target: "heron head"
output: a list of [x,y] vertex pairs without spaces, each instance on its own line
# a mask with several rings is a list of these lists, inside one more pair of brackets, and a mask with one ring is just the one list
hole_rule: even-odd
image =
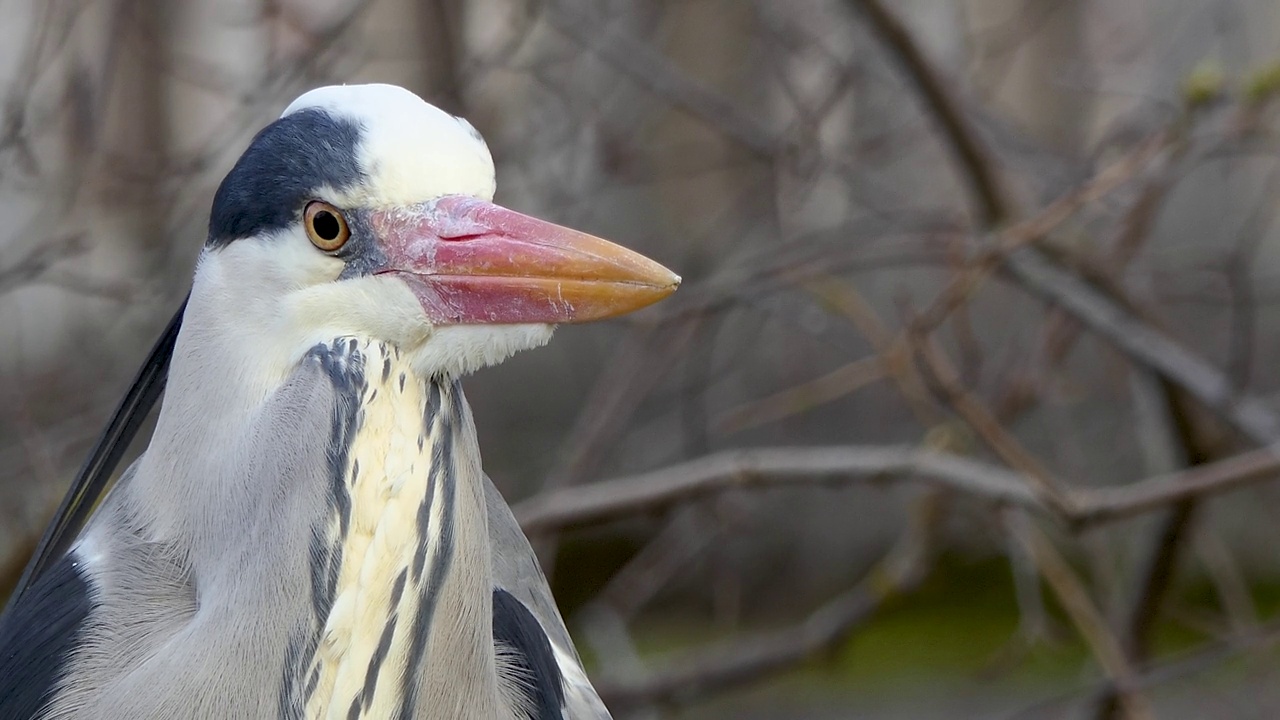
[[217,190],[194,292],[201,292],[201,273],[221,278],[213,286],[250,296],[264,309],[257,321],[279,325],[277,337],[294,339],[300,355],[310,344],[340,335],[362,335],[389,342],[411,354],[417,370],[430,375],[461,375],[547,341],[554,325],[613,317],[648,305],[674,292],[680,278],[659,264],[607,241],[494,205],[495,171],[486,143],[468,122],[443,112],[404,89],[387,85],[322,87],[302,95],[256,137]]

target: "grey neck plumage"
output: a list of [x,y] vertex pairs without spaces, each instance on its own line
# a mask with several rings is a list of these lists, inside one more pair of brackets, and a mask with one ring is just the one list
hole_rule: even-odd
[[[77,676],[97,678],[58,700],[62,707],[100,706],[103,716],[209,717],[213,715],[303,717],[326,715],[336,706],[348,717],[421,717],[466,697],[457,717],[502,717],[509,714],[493,678],[491,579],[482,472],[472,419],[458,382],[417,378],[395,348],[366,339],[340,338],[313,348],[282,383],[253,399],[255,388],[201,381],[194,368],[209,373],[210,359],[177,353],[170,393],[148,452],[112,495],[76,550],[97,590],[97,611],[115,615],[110,627],[128,627],[130,638],[103,636],[77,659]],[[183,515],[156,517],[156,494],[188,499]],[[128,597],[167,598],[164,608],[130,607]],[[157,696],[155,687],[172,688],[172,696]]]

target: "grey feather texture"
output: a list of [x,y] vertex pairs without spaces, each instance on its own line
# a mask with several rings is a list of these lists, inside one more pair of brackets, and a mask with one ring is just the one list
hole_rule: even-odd
[[[449,543],[423,544],[423,566],[415,580],[409,555],[388,596],[417,596],[377,626],[378,644],[360,680],[361,693],[343,701],[353,716],[375,718],[391,702],[404,718],[606,718],[610,716],[588,682],[531,547],[495,486],[481,471],[472,422],[459,386],[412,379],[405,383],[393,348],[343,337],[314,349],[225,447],[234,460],[235,484],[246,493],[240,501],[181,510],[212,513],[211,524],[224,529],[219,555],[194,554],[178,522],[156,523],[152,485],[166,480],[139,474],[179,461],[145,457],[133,466],[97,512],[70,556],[84,575],[92,605],[79,629],[75,649],[56,671],[62,679],[40,719],[313,717],[329,706],[315,696],[326,623],[331,622],[341,573],[360,512],[358,484],[384,480],[357,466],[373,398],[407,396],[419,386],[424,464],[416,469],[433,482],[418,515],[425,522],[447,522]],[[529,668],[547,668],[494,641],[492,616],[495,591],[527,610],[525,629],[542,633],[554,671],[541,678],[528,678]],[[538,712],[527,691],[540,681],[562,705],[559,716]],[[448,699],[462,697],[466,704],[438,711]],[[439,528],[420,528],[423,539],[439,538]],[[206,481],[225,482],[214,465]]]
[[108,497],[72,553],[87,571],[94,601],[79,648],[46,718],[166,718],[275,717],[280,709],[281,677],[291,636],[316,633],[310,597],[310,537],[329,512],[325,485],[314,481],[326,462],[325,441],[337,395],[318,358],[309,358],[267,401],[257,422],[246,433],[243,481],[264,501],[245,506],[246,514],[228,513],[216,520],[227,531],[227,545],[241,548],[224,556],[194,558],[178,538],[159,533],[144,521],[151,509],[136,472],[125,478]]

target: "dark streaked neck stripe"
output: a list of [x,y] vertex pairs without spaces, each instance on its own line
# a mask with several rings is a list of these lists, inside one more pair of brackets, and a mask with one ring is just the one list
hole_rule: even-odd
[[332,411],[330,436],[326,452],[327,495],[336,527],[327,524],[314,527],[308,550],[310,554],[312,621],[310,627],[297,629],[290,638],[281,678],[279,711],[282,719],[300,718],[317,685],[320,668],[312,662],[318,645],[323,624],[332,609],[343,558],[343,541],[350,523],[351,500],[345,476],[351,448],[362,421],[361,398],[367,387],[365,357],[354,338],[336,338],[331,343],[315,345],[307,354],[303,362],[317,362],[332,384],[335,392],[335,404]]
[[[317,345],[307,356],[318,359],[334,386],[336,403],[332,411],[331,435],[326,454],[328,462],[329,486],[328,496],[338,522],[337,537],[328,537],[330,528],[316,528],[313,538],[313,604],[317,619],[322,622],[330,612],[342,563],[343,541],[349,530],[351,507],[350,487],[347,476],[351,448],[363,420],[362,397],[367,387],[365,357],[354,338],[337,338],[329,345]],[[352,473],[358,473],[358,467],[352,467]]]

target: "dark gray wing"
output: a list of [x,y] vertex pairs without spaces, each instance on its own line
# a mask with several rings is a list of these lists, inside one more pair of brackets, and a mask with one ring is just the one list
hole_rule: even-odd
[[0,718],[19,720],[33,718],[52,698],[76,645],[91,606],[88,582],[70,556],[64,556],[37,579],[22,597],[13,602],[0,621]]
[[530,675],[530,699],[535,709],[544,709],[557,699],[562,703],[564,713],[535,715],[540,718],[566,717],[572,720],[601,720],[611,716],[588,679],[534,552],[500,492],[486,475],[485,486],[492,569],[495,585],[494,616],[495,638],[511,647],[511,638],[519,643],[514,649],[522,654],[523,670]]

